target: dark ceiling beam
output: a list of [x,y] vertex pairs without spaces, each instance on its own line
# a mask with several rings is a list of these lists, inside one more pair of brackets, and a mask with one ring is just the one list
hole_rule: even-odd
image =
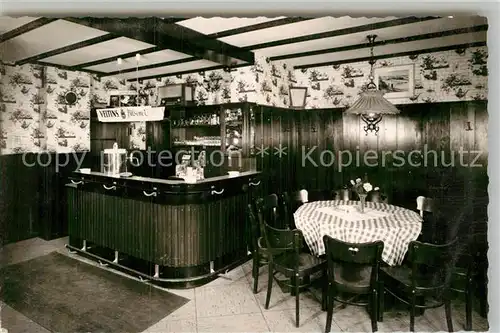
[[118,58],[125,59],[132,57],[133,57],[137,54],[145,55],[146,54],[155,52],[161,50],[161,49],[155,46],[156,47],[150,47],[143,49],[118,55],[97,60],[89,62],[78,64],[70,67],[75,71],[82,70],[85,68],[111,62],[116,62]]
[[209,39],[204,35],[193,30],[184,27],[180,25],[166,22],[159,18],[127,18],[123,19],[113,18],[65,18],[69,21],[112,33],[121,36],[130,38],[157,46],[161,49],[169,49],[184,53],[189,55],[219,63],[223,65],[230,66],[238,59],[253,64],[254,62],[254,53],[230,45],[217,40]]
[[[374,47],[416,41],[443,37],[455,35],[485,31],[488,29],[488,25],[481,25],[473,27],[456,29],[431,33],[412,36],[379,41],[373,44]],[[269,58],[271,61],[305,57],[345,51],[350,51],[360,49],[368,48],[372,45],[367,42],[367,43],[324,49],[283,55],[271,57]]]
[[108,41],[118,37],[111,34],[107,34],[105,35],[75,43],[70,45],[46,52],[20,60],[16,61],[16,65],[22,65],[28,63],[30,63],[47,58],[60,54],[68,52],[75,50],[92,45]]
[[409,24],[441,18],[439,17],[406,17],[403,18],[373,23],[325,32],[290,38],[258,44],[243,47],[244,50],[253,50],[267,48],[289,44],[297,43],[319,39],[339,36],[363,32]]
[[410,51],[389,54],[374,56],[373,58],[369,56],[365,57],[334,61],[328,62],[307,64],[294,66],[294,69],[303,69],[319,67],[338,65],[352,63],[369,61],[371,59],[378,60],[396,57],[408,56],[413,55],[417,55],[425,53],[446,51],[458,49],[464,49],[472,47],[477,47],[486,46],[486,42],[475,42],[471,43],[451,45],[447,46],[432,48]]
[[116,75],[133,72],[150,69],[174,65],[191,62],[199,59],[195,57],[191,57],[189,58],[184,58],[171,61],[164,62],[158,63],[142,66],[130,68],[118,71],[109,72],[104,74],[103,76],[111,76]]
[[5,33],[0,36],[0,43],[2,43],[8,40],[16,37],[23,34],[35,29],[36,29],[53,22],[57,20],[57,18],[39,18],[12,30],[9,31]]
[[286,18],[278,19],[264,22],[247,26],[237,28],[218,32],[211,34],[205,36],[212,39],[221,38],[234,35],[260,30],[290,24],[312,19],[314,18],[292,17],[288,17]]
[[[168,24],[161,20],[157,26],[160,33],[168,36],[171,38],[181,38],[181,42],[186,43],[202,50],[202,54],[206,53],[207,51],[215,53],[218,57],[223,59],[223,61],[214,61],[227,66],[232,66],[235,64],[230,59],[237,59],[252,64],[254,63],[254,53],[215,39],[207,38],[207,36],[199,32],[182,26],[177,24]],[[201,59],[207,59],[199,54],[192,54],[188,52],[190,54]],[[229,57],[228,61],[224,59]]]
[[195,68],[188,70],[176,72],[165,73],[142,77],[136,78],[126,79],[130,82],[138,80],[140,81],[160,78],[167,77],[177,76],[181,75],[194,73],[199,72],[204,72],[223,69],[227,69],[231,68],[231,69],[248,66],[248,64],[241,64],[230,67],[222,65],[218,65],[210,67],[199,68]]

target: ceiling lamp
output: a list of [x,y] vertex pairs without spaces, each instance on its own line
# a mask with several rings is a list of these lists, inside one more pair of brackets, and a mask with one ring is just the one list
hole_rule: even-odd
[[368,131],[378,133],[379,129],[378,123],[381,121],[383,114],[399,114],[400,111],[390,102],[383,97],[384,93],[378,89],[376,84],[374,82],[374,65],[376,61],[373,52],[376,35],[368,35],[367,37],[369,41],[371,49],[371,59],[368,61],[371,66],[369,79],[371,80],[367,85],[365,90],[361,92],[359,99],[345,112],[348,114],[355,114],[360,115],[361,119],[367,124],[363,127],[367,136]]
[[306,104],[307,92],[307,87],[297,87],[291,86],[289,87],[290,99],[290,107],[296,109],[304,109]]

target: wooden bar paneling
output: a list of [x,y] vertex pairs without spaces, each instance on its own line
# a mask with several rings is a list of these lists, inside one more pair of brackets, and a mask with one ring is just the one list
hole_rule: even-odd
[[113,252],[117,251],[128,259],[145,263],[159,265],[167,278],[182,278],[199,277],[209,273],[212,266],[217,269],[247,257],[247,230],[246,207],[251,198],[251,191],[259,181],[258,173],[243,173],[240,177],[232,178],[226,176],[193,184],[184,184],[184,188],[177,182],[158,179],[134,178],[118,179],[97,173],[83,174],[76,171],[70,179],[71,183],[66,186],[70,200],[69,229],[70,243],[86,240],[91,246]]

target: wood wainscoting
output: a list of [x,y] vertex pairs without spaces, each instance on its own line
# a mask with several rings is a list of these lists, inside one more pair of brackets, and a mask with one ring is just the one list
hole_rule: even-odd
[[[488,123],[487,102],[483,101],[400,105],[401,114],[397,115],[385,115],[379,124],[380,128],[378,135],[363,130],[364,123],[359,116],[343,115],[344,109],[327,109],[295,110],[266,107],[257,108],[256,146],[257,150],[257,168],[268,176],[262,190],[276,193],[304,188],[315,189],[326,189],[340,188],[351,180],[366,175],[373,184],[380,187],[394,204],[415,209],[417,195],[430,196],[446,201],[446,218],[457,226],[463,223],[486,223],[488,198],[487,191],[488,179],[487,172],[488,154],[487,137]],[[409,157],[411,151],[427,153],[427,166],[416,152]],[[393,157],[397,150],[406,159],[405,164]],[[342,162],[347,162],[349,153],[353,159],[351,163],[339,163],[339,157],[343,157]],[[362,156],[378,155],[375,159],[370,157],[366,164]],[[462,165],[459,155],[461,147],[464,152]],[[438,160],[434,166],[434,154],[432,150],[436,151]],[[455,165],[449,166],[453,152]],[[477,166],[462,166],[472,162]]]
[[[4,155],[0,156],[0,245],[19,241],[37,236],[47,240],[67,235],[66,204],[64,190],[65,181],[70,173],[77,168],[77,162],[83,158],[83,153],[69,154],[39,153],[29,153],[24,155],[20,154]],[[88,167],[86,157],[82,167]],[[57,168],[57,160],[60,164]]]

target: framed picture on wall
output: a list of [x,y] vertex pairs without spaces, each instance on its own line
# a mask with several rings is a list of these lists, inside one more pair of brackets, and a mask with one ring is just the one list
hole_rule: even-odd
[[149,106],[149,96],[142,94],[138,95],[136,91],[130,90],[132,91],[113,91],[109,93],[109,106],[113,108],[115,107],[140,106]]
[[384,97],[388,99],[393,98],[404,98],[413,96],[414,92],[414,65],[404,65],[400,66],[395,66],[376,68],[375,71],[375,82],[378,89],[384,93]]

